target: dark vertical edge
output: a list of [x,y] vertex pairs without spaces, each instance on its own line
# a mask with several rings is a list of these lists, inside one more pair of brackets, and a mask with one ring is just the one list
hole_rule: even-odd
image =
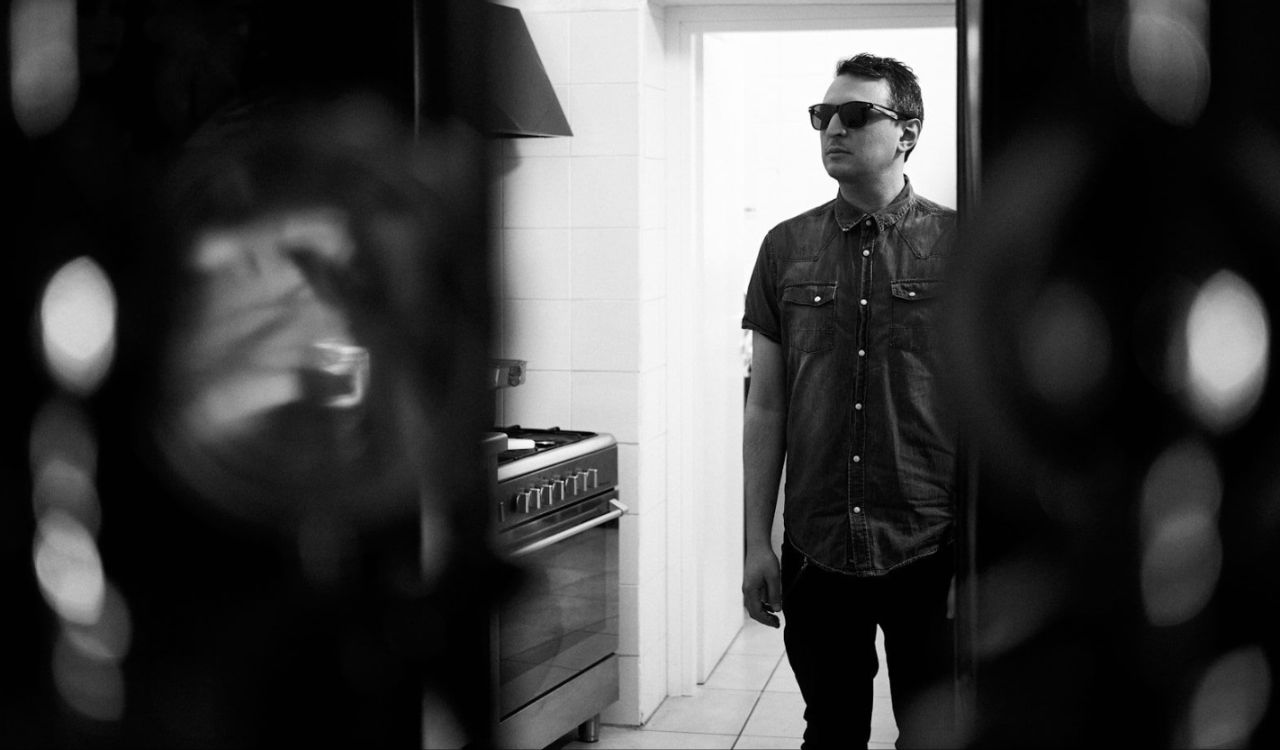
[[[967,736],[975,722],[977,670],[975,635],[977,628],[976,548],[977,544],[978,460],[976,447],[972,440],[962,436],[957,487],[957,509],[955,615],[956,718],[959,737]],[[980,119],[979,115],[981,66],[977,47],[980,43],[982,0],[956,0],[957,57],[957,137],[958,211],[961,234],[977,206],[980,181]]]

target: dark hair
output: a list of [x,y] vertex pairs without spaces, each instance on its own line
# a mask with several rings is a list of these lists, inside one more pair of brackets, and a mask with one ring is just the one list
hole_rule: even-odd
[[[835,76],[846,75],[883,80],[887,81],[890,91],[889,107],[908,119],[915,118],[923,121],[924,114],[922,97],[917,77],[910,67],[893,58],[876,56],[868,53],[861,53],[837,63]],[[904,154],[904,162],[908,159],[914,146]]]
[[888,106],[906,117],[923,119],[924,115],[922,96],[916,75],[910,67],[893,58],[875,56],[867,53],[861,53],[837,63],[835,76],[848,75],[860,77],[885,80],[889,85],[891,101]]

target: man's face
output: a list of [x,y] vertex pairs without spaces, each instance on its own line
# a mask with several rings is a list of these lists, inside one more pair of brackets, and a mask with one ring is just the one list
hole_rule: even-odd
[[[824,167],[831,177],[842,183],[849,183],[880,176],[891,167],[898,152],[903,133],[904,124],[874,110],[868,113],[867,123],[860,128],[847,128],[838,116],[833,116],[825,129],[819,135]],[[849,101],[864,101],[892,108],[889,85],[883,80],[840,75],[833,80],[822,101],[829,104],[842,104]]]

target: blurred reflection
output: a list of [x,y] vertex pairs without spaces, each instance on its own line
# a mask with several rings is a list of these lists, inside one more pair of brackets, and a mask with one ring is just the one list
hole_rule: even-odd
[[411,261],[416,254],[426,263],[442,240],[442,198],[415,177],[411,146],[378,101],[352,99],[312,111],[291,112],[292,104],[270,101],[216,120],[196,137],[190,154],[175,170],[172,211],[180,254],[178,305],[164,354],[159,442],[173,468],[207,501],[241,519],[276,525],[365,522],[416,506],[421,458],[405,451],[433,428],[421,398],[419,336],[404,329],[403,273],[417,278],[426,294],[435,282]]

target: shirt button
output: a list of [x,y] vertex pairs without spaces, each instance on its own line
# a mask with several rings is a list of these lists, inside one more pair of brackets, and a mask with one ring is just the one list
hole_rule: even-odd
[[865,350],[861,349],[859,350],[858,351],[858,356],[862,357],[866,354]]
[[868,218],[865,222],[865,226],[869,227],[873,225],[873,220]]
[[820,302],[821,300],[821,296],[815,296],[813,301],[816,302]]
[[859,506],[855,506],[852,511],[856,514],[861,514],[862,510]]
[[912,291],[908,292],[908,297],[912,297],[916,296],[916,292]]
[[852,460],[856,463],[859,463],[861,459],[859,455],[854,455]]
[[862,410],[863,406],[861,403],[855,403],[855,409],[858,410]]
[[863,250],[862,253],[863,256],[869,256],[870,254],[870,250]]
[[868,304],[867,298],[866,300],[865,298],[860,300],[860,304],[864,306]]

